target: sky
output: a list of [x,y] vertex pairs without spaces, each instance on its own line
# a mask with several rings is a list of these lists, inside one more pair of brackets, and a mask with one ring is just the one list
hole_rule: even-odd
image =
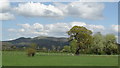
[[77,2],[38,2],[9,2],[6,0],[5,1],[4,3],[1,2],[0,4],[3,6],[0,6],[0,22],[2,22],[2,28],[0,28],[1,31],[2,29],[2,41],[11,40],[21,37],[31,37],[44,36],[63,37],[68,37],[67,33],[66,32],[71,28],[76,25],[79,26],[83,26],[92,31],[93,33],[100,32],[104,35],[109,34],[115,34],[115,35],[118,39],[118,25],[119,27],[118,20],[118,3],[116,2]]

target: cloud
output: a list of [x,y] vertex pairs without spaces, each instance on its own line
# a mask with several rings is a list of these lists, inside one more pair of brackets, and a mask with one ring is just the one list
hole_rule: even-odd
[[21,28],[23,29],[19,29],[19,32],[25,32],[25,29]]
[[102,12],[104,8],[104,4],[100,3],[87,3],[81,2],[83,3],[74,2],[72,3],[70,3],[66,5],[64,4],[59,4],[58,2],[58,6],[56,2],[56,5],[56,7],[57,5],[59,9],[63,10],[63,12],[69,16],[74,16],[79,17],[84,19],[88,19],[95,20],[103,19],[103,15]]
[[11,8],[10,4],[8,0],[3,0],[1,1],[0,2],[0,20],[11,20],[15,18],[13,14],[10,13],[11,9]]
[[43,30],[44,26],[42,24],[36,23],[34,24],[33,25],[33,29],[36,29]]
[[83,22],[73,22],[71,23],[72,27],[75,26],[86,26],[87,24]]
[[45,36],[49,36],[62,37],[66,37],[67,35],[67,33],[66,32],[70,30],[73,26],[83,26],[93,31],[94,32],[100,32],[104,30],[105,29],[104,26],[100,25],[97,25],[87,24],[83,22],[71,22],[67,23],[60,23],[50,24],[46,24],[44,25],[39,23],[35,23],[30,25],[31,24],[19,24],[17,25],[22,27],[19,29],[8,29],[9,32],[17,32],[13,34],[19,33],[17,34],[21,34],[21,36],[32,36],[30,35],[35,36],[41,36],[39,35]]
[[11,28],[7,30],[10,32],[16,32],[18,30]]
[[119,28],[120,26],[120,25],[113,25],[111,26],[113,31],[118,32],[120,32]]
[[60,17],[63,16],[61,17],[70,16],[77,17],[85,19],[95,20],[99,20],[104,18],[103,15],[103,13],[102,13],[104,9],[104,4],[100,3],[82,3],[84,2],[80,3],[76,2],[65,4],[59,3],[55,3],[47,5],[40,3],[36,3],[30,2],[28,3],[21,3],[16,7],[14,9],[15,12],[21,15],[28,17],[54,17],[52,18],[56,17]]
[[10,9],[10,5],[8,0],[3,0],[1,1],[0,2],[0,6],[1,4],[0,8],[0,12],[2,12],[6,11]]
[[0,13],[0,20],[11,20],[15,18],[14,15],[6,12],[7,13]]
[[29,2],[31,3],[19,4],[17,8],[16,6],[14,9],[18,14],[29,17],[33,17],[46,16],[62,16],[63,14],[63,12],[59,9],[56,7],[52,5],[45,5],[41,3],[35,3]]
[[55,3],[47,5],[43,3],[35,3],[31,2],[25,3],[18,3],[18,6],[11,8],[11,6],[8,0],[3,0],[5,1],[0,1],[1,6],[0,7],[0,11],[1,17],[0,15],[0,20],[10,20],[15,18],[13,14],[11,14],[11,10],[13,12],[15,12],[20,15],[27,17],[44,17],[55,18],[59,18],[68,16],[80,18],[92,20],[100,20],[104,18],[103,13],[104,8],[104,4],[100,3],[88,3],[80,2],[82,3],[74,2],[65,4],[61,3]]
[[30,24],[26,23],[27,24],[16,24],[22,26],[24,28],[28,28],[29,29],[30,28]]
[[88,25],[85,27],[89,29],[94,33],[99,32],[103,33],[105,29],[106,28],[102,25],[90,25],[92,24]]
[[119,2],[119,0],[80,0],[80,2]]
[[31,34],[36,35],[46,35],[46,32],[44,30],[44,25],[43,25],[39,23],[35,23],[31,25],[27,23],[25,24],[18,24],[16,25],[21,26],[21,29],[17,29],[18,34],[19,33],[22,33],[24,35],[33,35]]

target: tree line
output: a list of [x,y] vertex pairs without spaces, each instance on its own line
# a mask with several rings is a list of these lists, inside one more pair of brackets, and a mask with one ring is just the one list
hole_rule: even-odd
[[94,34],[93,35],[92,31],[87,29],[87,28],[80,26],[75,26],[73,27],[67,32],[70,37],[68,39],[70,43],[70,45],[66,46],[64,46],[64,50],[67,52],[71,52],[76,54],[77,55],[81,54],[79,53],[86,54],[99,54],[97,55],[105,54],[109,55],[114,54],[118,54],[119,52],[117,41],[117,40],[114,34],[109,34],[103,35],[99,32],[98,32]]

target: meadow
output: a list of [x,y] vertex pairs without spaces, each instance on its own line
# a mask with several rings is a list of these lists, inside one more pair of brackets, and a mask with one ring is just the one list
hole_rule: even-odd
[[83,55],[75,56],[70,53],[45,53],[37,52],[37,54],[33,57],[28,57],[26,54],[26,52],[14,51],[4,51],[2,54],[2,65],[5,66],[118,66],[118,56],[116,55]]

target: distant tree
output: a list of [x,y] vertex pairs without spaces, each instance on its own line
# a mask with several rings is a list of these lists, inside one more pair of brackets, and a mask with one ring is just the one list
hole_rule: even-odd
[[47,48],[45,47],[44,47],[41,49],[45,52],[47,52]]
[[36,51],[36,46],[38,46],[34,43],[33,42],[27,50],[27,55],[30,56],[34,56]]
[[114,34],[107,34],[105,37],[106,43],[117,43],[117,42],[116,38]]
[[23,46],[23,50],[27,49],[25,48],[27,47]]
[[52,51],[55,52],[56,52],[56,48],[53,44],[52,46]]
[[12,50],[16,50],[17,47],[14,45],[12,46],[11,47]]
[[92,40],[92,31],[87,29],[87,28],[80,26],[75,26],[71,28],[68,32],[68,34],[70,37],[69,36],[69,41],[76,40],[77,42],[77,46],[75,54],[78,55],[79,55],[80,52],[79,51],[80,49],[84,49],[85,45],[87,45],[91,44]]
[[6,51],[8,46],[6,45],[2,45],[2,50],[5,51]]
[[91,49],[93,53],[98,54],[102,54],[103,52],[104,44],[105,40],[103,35],[99,32],[93,35],[93,43]]
[[56,48],[57,52],[59,52],[61,48],[60,46],[57,46],[57,50]]
[[109,55],[112,54],[117,54],[118,52],[118,47],[115,35],[113,34],[107,34],[105,37],[105,44],[104,51],[107,52],[105,53]]
[[37,48],[37,44],[36,43],[32,43],[30,46],[31,48],[36,49]]
[[40,50],[40,46],[36,46],[38,47],[35,49]]
[[63,52],[71,52],[70,47],[71,46],[65,45],[63,49]]

